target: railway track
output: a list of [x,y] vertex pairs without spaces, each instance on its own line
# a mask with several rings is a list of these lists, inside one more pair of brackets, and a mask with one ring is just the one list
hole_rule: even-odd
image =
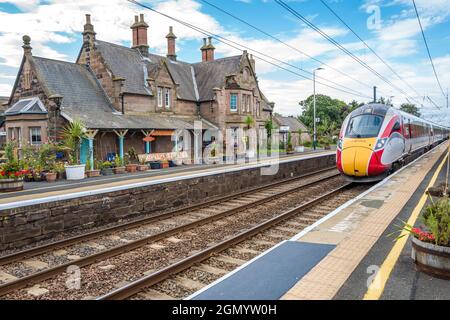
[[0,258],[0,282],[0,295],[5,295],[9,293],[59,275],[65,272],[68,267],[75,265],[79,267],[89,266],[96,263],[146,246],[151,243],[167,239],[183,231],[193,229],[217,220],[224,219],[235,214],[264,204],[280,197],[288,198],[301,190],[316,190],[324,187],[319,184],[333,183],[333,179],[338,180],[336,170],[323,170],[298,178],[294,178],[246,191],[237,194],[151,217],[131,222],[63,240],[53,243],[19,252]]
[[328,213],[368,188],[368,186],[355,186],[351,183],[347,183],[312,200],[283,212],[246,230],[190,256],[153,273],[149,274],[97,298],[98,300],[141,299],[151,300],[164,299],[181,299],[185,298],[245,263],[283,240],[287,240]]

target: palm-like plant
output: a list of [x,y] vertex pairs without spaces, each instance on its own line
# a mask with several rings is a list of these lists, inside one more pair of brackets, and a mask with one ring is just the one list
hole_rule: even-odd
[[247,124],[247,129],[249,129],[253,126],[254,122],[254,120],[252,116],[247,116],[245,120],[246,126]]
[[71,122],[67,124],[63,131],[63,139],[65,147],[69,150],[69,162],[72,164],[80,164],[80,151],[82,139],[86,137],[86,129],[84,124],[80,119],[76,119]]

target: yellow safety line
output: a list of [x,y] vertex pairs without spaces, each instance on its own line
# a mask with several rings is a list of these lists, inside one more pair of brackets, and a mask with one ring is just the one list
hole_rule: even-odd
[[[379,300],[384,291],[385,286],[396,263],[407,242],[409,233],[406,231],[402,231],[401,235],[405,235],[397,241],[391,250],[364,296],[363,300]],[[410,225],[414,225],[419,215],[427,200],[427,195],[424,193],[412,213],[407,222]],[[429,183],[427,189],[433,186],[448,156],[448,152],[434,174]]]

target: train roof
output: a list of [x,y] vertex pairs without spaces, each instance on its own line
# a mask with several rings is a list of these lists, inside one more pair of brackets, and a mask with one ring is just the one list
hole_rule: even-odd
[[384,117],[391,108],[396,112],[397,112],[412,119],[418,120],[432,125],[438,127],[448,129],[450,128],[435,123],[405,112],[390,106],[378,103],[369,103],[358,108],[354,110],[351,114],[353,116],[364,114],[372,114],[382,116]]

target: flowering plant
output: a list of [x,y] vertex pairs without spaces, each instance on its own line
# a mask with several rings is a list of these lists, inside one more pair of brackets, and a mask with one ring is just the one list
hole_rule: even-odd
[[6,163],[1,167],[0,172],[0,179],[13,179],[17,180],[30,173],[30,171],[21,169],[18,163]]
[[[428,231],[424,231],[422,228],[414,227],[404,222],[400,232],[405,231],[421,241],[431,243],[440,246],[450,247],[450,200],[448,197],[444,197],[437,201],[434,201],[430,196],[430,205],[428,205],[422,213],[420,219]],[[396,238],[398,239],[403,237],[408,234],[403,233]]]

